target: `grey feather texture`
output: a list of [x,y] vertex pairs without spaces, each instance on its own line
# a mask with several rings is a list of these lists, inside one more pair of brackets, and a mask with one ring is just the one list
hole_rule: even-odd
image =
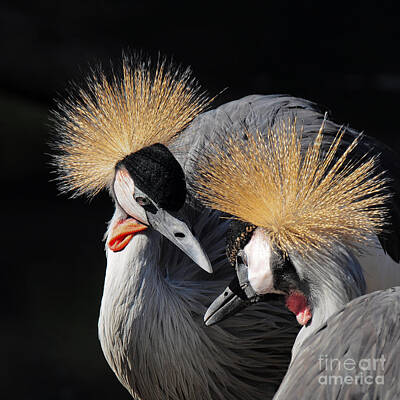
[[303,345],[291,364],[290,368],[273,400],[318,399],[347,399],[392,400],[400,398],[400,359],[400,286],[382,291],[375,292],[355,299],[346,305],[304,341]]
[[355,257],[345,248],[338,245],[328,253],[322,254],[315,252],[307,259],[307,262],[296,254],[290,254],[291,259],[301,280],[307,282],[309,287],[309,294],[308,301],[312,306],[312,319],[310,323],[302,327],[296,339],[292,349],[292,359],[296,357],[302,346],[304,341],[311,335],[330,317],[346,304],[355,298],[365,294],[365,282],[361,266]]
[[290,357],[290,349],[297,331],[293,318],[284,308],[282,303],[260,304],[216,327],[206,327],[203,322],[203,316],[208,305],[226,285],[234,271],[228,264],[224,252],[227,223],[220,220],[218,215],[205,210],[198,218],[193,228],[212,261],[215,272],[214,277],[203,272],[155,231],[148,231],[142,235],[137,235],[127,247],[128,252],[109,255],[106,279],[99,323],[99,337],[107,360],[121,382],[136,399],[260,399],[271,398],[286,370]]

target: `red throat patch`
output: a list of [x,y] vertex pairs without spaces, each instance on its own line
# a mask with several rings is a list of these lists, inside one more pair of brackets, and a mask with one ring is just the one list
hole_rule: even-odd
[[108,244],[109,249],[115,252],[121,251],[128,245],[130,241],[136,233],[140,232],[148,228],[148,226],[141,223],[135,219],[131,217],[127,218],[118,222],[113,226]]
[[312,314],[306,298],[301,292],[294,291],[290,293],[286,300],[286,306],[290,311],[294,313],[299,324],[304,326],[309,322],[312,317]]

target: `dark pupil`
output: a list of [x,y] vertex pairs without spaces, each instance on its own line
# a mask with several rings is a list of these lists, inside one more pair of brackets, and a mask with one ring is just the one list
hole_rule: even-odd
[[144,211],[154,214],[157,212],[157,208],[151,202],[148,197],[139,197],[135,198],[136,202],[146,210]]
[[149,199],[144,197],[138,197],[137,196],[136,201],[139,205],[144,206],[149,205],[150,203]]

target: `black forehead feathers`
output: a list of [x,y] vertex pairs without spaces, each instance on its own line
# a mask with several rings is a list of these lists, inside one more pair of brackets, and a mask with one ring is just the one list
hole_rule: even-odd
[[253,232],[256,228],[256,226],[249,223],[238,220],[232,220],[232,221],[227,232],[226,241],[226,254],[231,264],[235,267],[237,253],[247,244],[251,237]]
[[186,188],[184,172],[178,162],[166,146],[158,143],[139,150],[125,157],[118,165],[123,165],[129,172],[136,186],[150,197],[159,207],[169,211],[177,211],[183,206],[186,196]]

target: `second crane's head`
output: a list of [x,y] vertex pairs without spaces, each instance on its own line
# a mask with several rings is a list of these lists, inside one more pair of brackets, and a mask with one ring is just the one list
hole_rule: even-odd
[[324,140],[322,125],[312,144],[305,148],[301,145],[309,142],[306,137],[302,141],[302,133],[295,121],[282,121],[263,136],[257,132],[247,132],[221,140],[206,154],[200,154],[197,161],[199,173],[196,180],[196,190],[200,199],[207,205],[231,215],[233,219],[227,239],[227,255],[237,275],[222,295],[217,298],[206,313],[205,322],[210,325],[242,309],[250,303],[282,295],[286,296],[286,305],[296,316],[300,325],[307,325],[313,316],[313,310],[318,309],[318,315],[330,295],[336,304],[345,300],[341,296],[350,299],[363,293],[365,283],[358,263],[350,250],[358,250],[363,247],[370,236],[379,232],[385,220],[385,179],[375,172],[375,159],[355,161],[354,152],[358,139],[346,146],[342,141],[343,132],[339,132],[333,141]]
[[179,214],[186,200],[186,187],[183,169],[167,147],[202,110],[208,105],[209,101],[191,76],[190,70],[183,70],[159,61],[154,68],[147,62],[124,59],[120,76],[107,79],[103,73],[98,72],[88,79],[86,89],[75,88],[72,95],[60,105],[55,117],[57,135],[54,146],[58,152],[54,160],[60,174],[60,185],[62,190],[72,192],[74,196],[86,194],[92,197],[104,188],[109,189],[116,203],[116,212],[110,226],[107,245],[111,252],[124,252],[135,236],[148,229],[155,229],[170,240],[205,270],[212,271],[209,261],[197,240]]

